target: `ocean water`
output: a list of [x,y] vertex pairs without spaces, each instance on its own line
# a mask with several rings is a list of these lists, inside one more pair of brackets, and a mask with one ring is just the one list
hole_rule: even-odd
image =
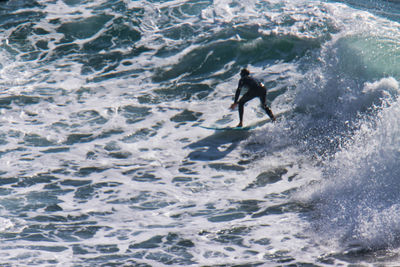
[[[400,5],[399,1],[379,0],[309,1],[301,0],[162,0],[8,0],[0,3],[0,266],[364,266],[400,266],[400,106],[399,91],[400,69]],[[249,131],[211,131],[198,126],[235,126],[238,122],[238,112],[229,110],[243,66],[268,87],[268,104],[279,119]],[[245,106],[245,125],[268,119],[256,99]]]

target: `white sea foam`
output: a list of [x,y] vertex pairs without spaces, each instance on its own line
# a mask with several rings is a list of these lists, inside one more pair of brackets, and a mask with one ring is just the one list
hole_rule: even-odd
[[[2,263],[21,264],[67,264],[87,265],[147,263],[152,266],[238,264],[320,264],[321,259],[339,265],[343,259],[322,255],[344,243],[361,242],[367,247],[396,246],[397,220],[396,174],[397,144],[398,85],[394,61],[388,66],[362,55],[360,48],[391,58],[395,53],[396,29],[389,29],[396,24],[342,4],[302,1],[178,1],[119,1],[112,3],[105,1],[42,1],[43,7],[30,7],[8,12],[11,16],[26,10],[38,15],[0,32],[6,37],[24,36],[33,49],[27,49],[26,44],[11,38],[0,47],[1,51],[0,141],[1,169],[0,190]],[[268,103],[279,118],[276,124],[269,123],[252,131],[213,132],[196,126],[216,124],[226,126],[238,123],[238,111],[229,111],[242,67],[246,67],[268,87]],[[266,118],[257,99],[248,103],[245,110],[245,125]],[[69,28],[92,19],[102,25],[98,31],[69,32]],[[320,230],[313,225],[341,237],[335,245],[319,243]],[[380,31],[368,39],[370,28],[379,27]]]

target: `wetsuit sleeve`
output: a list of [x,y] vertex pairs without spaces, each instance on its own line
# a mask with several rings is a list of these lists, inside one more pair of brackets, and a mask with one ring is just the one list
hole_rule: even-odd
[[243,83],[242,79],[240,79],[237,90],[236,90],[234,103],[237,103],[238,100],[240,95],[241,89],[243,85]]

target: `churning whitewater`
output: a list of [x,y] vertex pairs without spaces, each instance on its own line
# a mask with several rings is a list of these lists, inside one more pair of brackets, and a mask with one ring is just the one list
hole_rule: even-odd
[[[278,266],[395,265],[400,263],[400,136],[400,107],[399,90],[400,70],[400,4],[395,1],[379,0],[308,1],[298,0],[165,0],[161,1],[149,0],[2,0],[0,4],[0,260],[1,266]],[[214,131],[199,126],[231,127],[239,123],[238,111],[230,109],[243,67],[268,88],[267,103],[277,117],[276,123],[269,122],[257,99],[245,105],[244,126],[265,121],[255,129],[239,131]]]

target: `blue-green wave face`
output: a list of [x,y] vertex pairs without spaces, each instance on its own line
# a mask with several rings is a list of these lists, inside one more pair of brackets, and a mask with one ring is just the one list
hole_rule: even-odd
[[[303,265],[394,264],[399,249],[398,204],[399,142],[400,4],[394,1],[217,0],[95,0],[0,0],[0,233],[1,265],[10,266],[40,265],[93,266],[252,266]],[[256,97],[244,105],[244,131],[214,131],[209,129],[230,129],[239,123],[239,111],[228,109],[233,103],[242,68],[247,68],[252,76],[264,84],[267,90],[266,103],[277,117],[277,122],[271,123]],[[241,96],[250,89],[242,87]]]

